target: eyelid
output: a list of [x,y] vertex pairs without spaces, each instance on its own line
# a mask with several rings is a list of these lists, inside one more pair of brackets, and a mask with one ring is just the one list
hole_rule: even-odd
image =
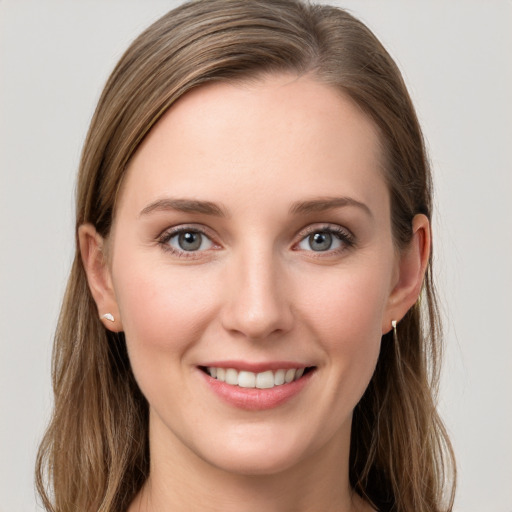
[[171,236],[188,230],[191,231],[199,232],[206,235],[206,236],[211,237],[208,230],[203,226],[199,224],[189,223],[180,224],[163,229],[156,237],[159,240],[167,236]]
[[[191,259],[203,257],[204,255],[212,250],[217,250],[222,247],[215,239],[215,235],[211,234],[211,230],[202,225],[192,223],[190,224],[182,224],[167,228],[157,235],[156,240],[163,250],[167,251],[177,256]],[[292,247],[292,250],[303,250],[297,248],[298,244],[313,233],[320,232],[327,232],[333,234],[343,243],[344,247],[322,251],[302,251],[314,253],[315,257],[319,257],[337,254],[353,247],[356,243],[356,239],[351,230],[341,225],[329,223],[312,224],[300,230]],[[197,232],[209,239],[214,247],[198,251],[186,251],[177,249],[169,245],[168,242],[171,238],[179,234],[188,231]]]
[[303,250],[301,249],[295,249],[297,246],[309,236],[314,233],[323,232],[327,232],[332,234],[338,238],[344,245],[344,247],[335,249],[331,249],[324,251],[303,251],[306,252],[314,252],[316,257],[321,257],[322,255],[331,255],[334,253],[338,253],[348,249],[354,246],[356,241],[355,237],[349,229],[337,224],[323,223],[316,224],[310,225],[300,231],[297,235],[298,241],[293,244],[294,250]]
[[[220,248],[220,246],[214,239],[214,238],[208,229],[201,225],[193,224],[182,224],[164,229],[156,238],[157,242],[161,246],[163,250],[180,257],[192,259],[202,257],[206,252]],[[199,233],[209,239],[212,244],[212,247],[207,249],[196,251],[184,251],[171,246],[168,242],[175,236],[184,232],[194,232]]]

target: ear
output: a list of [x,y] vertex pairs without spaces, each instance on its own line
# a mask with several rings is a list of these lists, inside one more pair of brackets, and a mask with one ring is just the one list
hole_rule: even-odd
[[[112,282],[111,274],[105,252],[105,241],[97,232],[95,228],[92,224],[84,224],[79,227],[78,232],[78,236],[81,255],[82,260],[87,277],[89,287],[98,309],[98,315],[107,329],[114,332],[118,332],[123,330],[116,298]],[[105,318],[106,313],[112,316]]]
[[410,243],[399,254],[397,273],[393,288],[389,297],[386,313],[383,318],[382,333],[390,332],[392,320],[400,321],[407,312],[416,302],[421,292],[425,273],[429,260],[431,245],[431,239],[430,224],[428,218],[422,214],[418,214],[413,218],[412,225],[413,234]]

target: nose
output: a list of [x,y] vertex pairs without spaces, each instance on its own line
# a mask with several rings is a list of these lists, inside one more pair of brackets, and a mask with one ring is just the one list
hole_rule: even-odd
[[260,251],[250,254],[242,255],[230,267],[225,289],[226,297],[221,314],[221,321],[224,328],[232,333],[236,333],[252,340],[263,340],[284,334],[291,329],[293,322],[293,315],[291,303],[291,292],[289,288],[284,270],[271,251]]

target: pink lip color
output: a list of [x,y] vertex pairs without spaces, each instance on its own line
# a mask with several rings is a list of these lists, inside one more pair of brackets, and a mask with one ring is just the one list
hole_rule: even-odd
[[[213,378],[204,372],[199,370],[209,388],[219,397],[225,402],[237,408],[254,411],[270,409],[274,408],[290,400],[300,392],[308,382],[313,372],[307,373],[299,379],[286,384],[267,389],[261,389],[245,388],[228,384]],[[235,368],[241,369],[239,365]],[[270,369],[267,365],[265,369]],[[283,369],[283,366],[278,367]]]
[[233,368],[239,371],[251,371],[249,372],[257,373],[269,370],[275,371],[281,369],[289,369],[293,368],[296,369],[305,368],[312,365],[306,365],[296,362],[289,361],[267,362],[256,363],[234,360],[224,360],[220,361],[214,361],[203,364],[200,366],[207,367]]

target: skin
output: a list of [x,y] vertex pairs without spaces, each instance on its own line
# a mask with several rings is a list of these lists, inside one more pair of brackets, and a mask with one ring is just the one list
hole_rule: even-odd
[[[372,122],[345,96],[310,77],[275,75],[247,84],[213,84],[199,88],[180,99],[152,130],[132,160],[123,184],[110,238],[103,241],[90,224],[79,229],[82,256],[99,313],[112,312],[115,322],[105,321],[106,328],[125,332],[133,372],[150,405],[151,472],[148,481],[129,510],[210,510],[243,511],[344,511],[372,509],[349,489],[348,464],[352,411],[369,383],[377,361],[382,334],[391,330],[391,319],[399,320],[418,298],[430,248],[428,219],[421,215],[414,217],[412,244],[399,253],[391,236],[389,194],[383,176],[378,132]],[[211,390],[197,366],[220,359],[255,362],[292,361],[316,368],[300,393],[276,408],[258,411],[246,411],[222,401]],[[180,250],[177,236],[166,241],[161,235],[179,226],[204,230],[203,246],[197,252]],[[169,198],[213,202],[224,215],[170,209]],[[313,251],[308,235],[331,228],[340,229],[350,240],[336,238],[328,251]],[[326,209],[296,208],[292,205],[328,198],[350,198],[350,202]]]

